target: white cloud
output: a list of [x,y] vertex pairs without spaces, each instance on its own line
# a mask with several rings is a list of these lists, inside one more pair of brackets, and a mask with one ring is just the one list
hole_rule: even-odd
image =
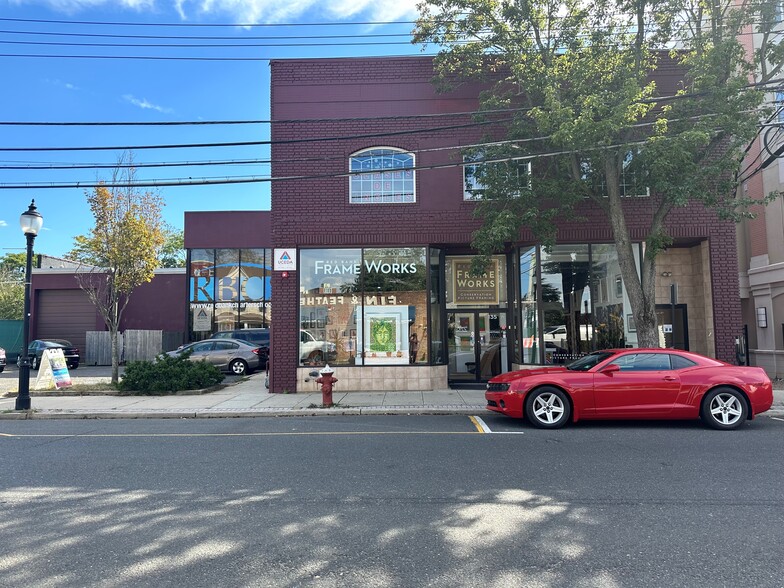
[[125,94],[127,95],[123,95],[123,99],[131,104],[143,109],[149,109],[154,110],[158,112],[165,113],[172,113],[173,109],[167,107],[163,107],[152,103],[145,98],[140,99],[130,94]]
[[115,7],[120,7],[138,10],[152,8],[155,4],[155,0],[11,0],[11,4],[41,4],[46,5],[57,11],[72,14],[87,9],[99,6],[108,5]]
[[419,15],[415,5],[421,0],[397,0],[382,2],[375,0],[336,0],[332,2],[321,0],[119,0],[10,0],[12,4],[46,5],[56,11],[71,14],[102,6],[138,11],[155,9],[161,11],[173,8],[182,20],[189,20],[194,16],[213,16],[238,23],[260,24],[265,23],[294,22],[306,15],[312,20],[338,21],[349,18],[373,21],[410,20]]
[[361,15],[368,20],[386,21],[391,20],[406,20],[417,16],[416,6],[419,0],[399,0],[392,2],[380,2],[376,0],[340,0],[328,3],[321,0],[290,0],[286,2],[279,0],[175,0],[175,7],[182,18],[186,19],[190,9],[204,15],[224,15],[235,22],[253,24],[297,21],[302,16],[307,15],[314,19],[339,21],[350,17],[355,18]]
[[45,78],[43,81],[48,84],[74,91],[77,91],[81,89],[74,84],[57,79]]
[[7,222],[3,220],[0,220],[0,227],[5,227],[7,226]]

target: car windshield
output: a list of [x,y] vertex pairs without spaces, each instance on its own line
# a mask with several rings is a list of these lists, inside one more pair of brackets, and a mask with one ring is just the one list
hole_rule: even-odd
[[567,369],[573,371],[587,371],[594,367],[598,364],[612,356],[615,355],[615,352],[599,351],[600,352],[595,352],[581,358],[567,365]]

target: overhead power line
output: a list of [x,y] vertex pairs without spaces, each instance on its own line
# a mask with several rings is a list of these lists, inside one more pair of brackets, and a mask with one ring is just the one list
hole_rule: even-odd
[[304,27],[337,26],[391,25],[404,24],[415,24],[416,21],[407,20],[403,21],[365,21],[343,22],[287,23],[156,23],[134,22],[88,21],[41,19],[7,18],[0,18],[0,21],[11,22],[43,23],[47,24],[92,25],[100,26],[104,25],[140,27],[170,27],[181,28],[185,27],[228,28],[253,28],[276,27]]
[[157,149],[235,147],[244,146],[257,146],[277,144],[290,144],[324,142],[406,135],[434,132],[500,124],[513,120],[508,118],[488,121],[481,121],[456,125],[449,125],[419,129],[413,129],[375,133],[359,134],[343,136],[321,137],[298,139],[251,141],[216,143],[169,144],[153,145],[115,146],[69,147],[0,147],[0,152],[7,152],[80,151],[129,151]]

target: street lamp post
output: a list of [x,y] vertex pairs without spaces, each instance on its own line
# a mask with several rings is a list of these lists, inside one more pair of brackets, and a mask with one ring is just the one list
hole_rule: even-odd
[[31,406],[31,400],[29,392],[30,362],[28,353],[31,294],[31,283],[33,243],[43,224],[43,218],[37,210],[33,200],[28,209],[20,217],[20,225],[27,241],[25,279],[23,330],[23,344],[18,364],[19,370],[18,393],[15,405],[15,410],[29,410]]

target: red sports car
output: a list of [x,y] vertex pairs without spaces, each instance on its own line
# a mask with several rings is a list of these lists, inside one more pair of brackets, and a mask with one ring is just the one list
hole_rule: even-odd
[[541,366],[502,374],[489,380],[485,394],[488,409],[513,417],[526,417],[535,426],[542,428],[557,428],[582,419],[695,419],[699,417],[712,428],[727,430],[738,428],[748,419],[770,409],[773,401],[772,383],[762,368],[732,365],[693,353],[670,349],[619,349],[594,352],[566,366]]

